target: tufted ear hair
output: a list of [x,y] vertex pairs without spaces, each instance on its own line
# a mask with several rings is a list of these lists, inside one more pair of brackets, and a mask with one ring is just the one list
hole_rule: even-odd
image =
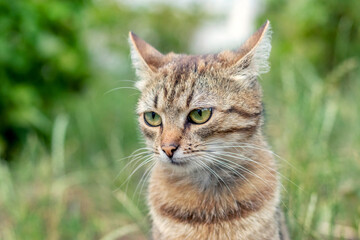
[[135,34],[133,32],[129,32],[129,41],[131,49],[131,56],[133,65],[136,71],[136,73],[139,78],[139,80],[136,86],[141,89],[140,85],[144,81],[153,73],[157,72],[158,68],[159,68],[165,64],[165,56],[149,44],[140,38]]
[[219,54],[219,57],[227,59],[227,61],[230,67],[227,70],[230,75],[232,79],[246,81],[255,79],[259,75],[268,72],[270,68],[269,66],[268,59],[270,55],[271,47],[271,33],[270,22],[267,20],[251,37],[247,39],[243,45],[238,49],[234,51],[225,51]]

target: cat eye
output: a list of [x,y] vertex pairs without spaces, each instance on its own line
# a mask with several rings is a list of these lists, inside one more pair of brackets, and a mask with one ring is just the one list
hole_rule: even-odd
[[189,123],[190,122],[196,124],[202,124],[208,121],[210,118],[212,114],[212,108],[204,108],[200,109],[196,109],[190,112],[188,116]]
[[160,125],[161,125],[162,121],[161,116],[154,112],[145,112],[144,115],[144,119],[145,121],[149,126],[156,127]]

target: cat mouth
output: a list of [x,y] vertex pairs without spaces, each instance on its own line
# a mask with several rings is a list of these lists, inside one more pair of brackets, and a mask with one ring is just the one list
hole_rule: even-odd
[[183,166],[188,164],[188,161],[179,161],[179,159],[177,159],[169,158],[170,163],[173,165],[179,166]]

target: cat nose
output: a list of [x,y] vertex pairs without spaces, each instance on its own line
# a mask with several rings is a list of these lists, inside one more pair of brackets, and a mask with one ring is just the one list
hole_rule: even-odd
[[180,145],[170,144],[168,145],[162,145],[162,151],[170,158],[172,158],[173,155],[175,151],[176,151],[179,146]]

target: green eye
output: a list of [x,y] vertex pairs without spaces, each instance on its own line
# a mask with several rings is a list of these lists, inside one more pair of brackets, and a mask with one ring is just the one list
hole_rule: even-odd
[[162,122],[161,118],[157,113],[153,112],[145,112],[144,115],[144,119],[147,124],[153,127],[159,126]]
[[204,108],[202,109],[196,109],[190,112],[188,118],[190,122],[197,124],[202,124],[208,121],[210,118],[212,114],[212,108]]

